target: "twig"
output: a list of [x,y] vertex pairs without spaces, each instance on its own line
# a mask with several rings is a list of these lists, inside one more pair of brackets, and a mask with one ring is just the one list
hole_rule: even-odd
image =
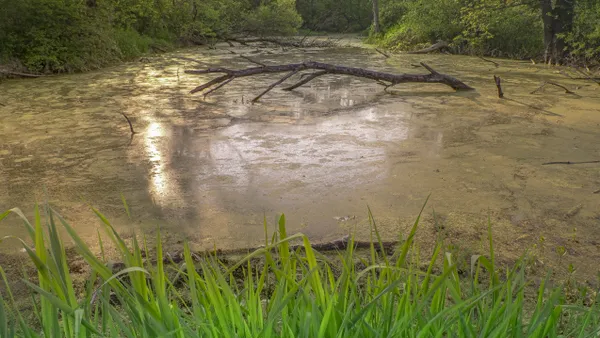
[[600,193],[600,189],[599,189],[595,191],[594,190],[593,194],[599,194]]
[[25,77],[29,77],[34,78],[41,77],[44,75],[39,74],[35,74],[16,72],[4,70],[0,70],[0,74],[4,74],[14,76]]
[[252,100],[253,103],[257,102],[262,96],[271,90],[276,86],[280,84],[286,80],[290,77],[296,74],[299,70],[295,70],[293,71],[292,71],[279,80],[272,84],[265,90],[257,96]]
[[251,58],[241,54],[239,54],[240,57],[245,59],[250,62],[261,66],[264,67],[266,67],[266,64],[256,61],[252,59]]
[[[307,75],[308,74],[302,74],[301,77],[302,80],[292,85],[282,89],[282,90],[286,91],[290,91],[303,85],[311,81],[317,77],[324,75],[328,73],[327,71],[318,71],[320,72],[315,72]],[[303,79],[302,78],[306,75],[308,76],[307,77]]]
[[390,58],[390,55],[376,48],[375,47],[375,51],[382,55],[386,58]]
[[501,78],[494,75],[494,80],[497,87],[498,95],[499,98],[504,98],[504,94],[501,87]]
[[541,90],[541,89],[547,85],[551,85],[564,89],[566,94],[571,94],[578,95],[567,88],[564,86],[554,82],[550,81],[545,81],[542,85],[530,93],[530,94],[534,94]]
[[595,160],[591,161],[582,161],[576,162],[566,161],[550,162],[542,163],[542,165],[549,165],[562,164],[566,165],[581,164],[585,164],[600,163],[600,160]]
[[121,112],[122,115],[124,116],[128,123],[130,127],[131,135],[136,134],[136,132],[135,132],[131,122],[127,115]]
[[496,68],[497,68],[501,65],[500,64],[492,60],[487,59],[481,56],[479,56],[477,57],[484,61],[488,62],[493,63]]
[[226,85],[235,79],[235,76],[234,76],[223,82],[214,88],[205,93],[204,93],[203,97],[206,98],[208,95],[222,87]]

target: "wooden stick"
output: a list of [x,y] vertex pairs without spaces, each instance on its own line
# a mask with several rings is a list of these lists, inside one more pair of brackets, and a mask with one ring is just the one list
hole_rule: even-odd
[[176,59],[180,59],[182,60],[194,62],[200,65],[204,66],[206,64],[198,60],[192,58],[177,56],[173,57]]
[[440,41],[428,47],[420,50],[409,52],[407,53],[410,54],[425,54],[439,50],[443,48],[448,48],[449,46],[447,42],[444,41]]
[[206,98],[208,95],[222,87],[226,85],[235,79],[235,76],[234,76],[223,82],[214,88],[205,93],[204,93],[203,97]]
[[[282,90],[286,91],[290,91],[303,85],[311,81],[317,77],[327,74],[327,71],[318,71],[320,72],[315,72],[311,74],[308,74],[305,78],[298,82],[292,85],[282,89]],[[302,74],[303,76],[306,74]]]
[[4,74],[13,76],[24,77],[28,77],[35,78],[44,76],[45,75],[37,74],[25,73],[9,71],[5,70],[0,70],[0,74]]
[[492,60],[487,59],[481,56],[479,56],[477,57],[484,61],[488,62],[493,63],[496,68],[497,68],[501,65],[500,64]]
[[494,75],[494,80],[497,87],[498,95],[499,98],[504,98],[504,94],[501,87],[501,78]]
[[282,78],[269,86],[269,87],[257,96],[252,100],[253,103],[257,102],[262,96],[271,90],[276,86],[280,84],[286,80],[290,77],[296,74],[299,70],[293,70]]
[[554,82],[550,81],[545,81],[542,85],[530,93],[530,94],[534,94],[541,90],[544,86],[549,85],[551,85],[564,89],[566,94],[571,94],[578,95],[567,88],[564,86]]
[[375,47],[375,51],[382,55],[386,58],[388,58],[391,56],[382,51],[376,48]]
[[568,165],[581,164],[585,164],[600,163],[600,160],[595,160],[591,161],[582,161],[576,162],[566,161],[550,162],[542,163],[542,165],[550,165],[561,164]]
[[127,121],[129,125],[130,129],[132,135],[136,133],[133,128],[132,124],[129,118],[128,117],[128,116],[121,112],[122,116],[123,115]]

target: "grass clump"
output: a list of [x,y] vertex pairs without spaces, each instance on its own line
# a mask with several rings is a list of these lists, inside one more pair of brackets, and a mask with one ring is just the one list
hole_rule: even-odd
[[[414,241],[420,215],[410,231],[391,256],[386,255],[373,218],[369,213],[375,240],[366,259],[361,259],[351,243],[333,259],[314,250],[304,234],[287,235],[284,215],[279,218],[278,230],[265,245],[231,266],[214,256],[198,258],[185,243],[182,263],[175,264],[164,257],[160,232],[156,238],[154,259],[145,259],[143,253],[148,251],[148,242],[139,243],[134,236],[130,246],[120,237],[111,224],[99,211],[93,210],[101,221],[104,232],[116,248],[125,267],[116,273],[91,251],[67,221],[46,204],[43,226],[40,210],[36,207],[32,223],[17,208],[0,215],[0,220],[12,212],[21,217],[31,240],[19,240],[38,271],[38,283],[22,280],[36,295],[34,323],[25,319],[8,287],[0,295],[0,337],[319,337],[591,337],[600,333],[599,307],[595,304],[586,307],[566,304],[562,287],[549,288],[546,281],[540,284],[534,301],[527,305],[525,290],[528,283],[524,265],[520,261],[501,275],[495,261],[490,227],[490,256],[472,256],[470,277],[466,280],[459,275],[453,255],[443,252],[441,243],[436,246],[426,269],[418,269],[419,256]],[[62,227],[92,270],[83,291],[77,292],[68,267],[64,244],[58,234]],[[302,245],[293,250],[290,242],[300,241]],[[9,284],[4,271],[0,268],[5,284]]]

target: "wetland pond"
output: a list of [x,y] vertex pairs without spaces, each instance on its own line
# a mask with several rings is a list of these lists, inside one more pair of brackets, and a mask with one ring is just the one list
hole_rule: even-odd
[[[442,236],[466,254],[487,253],[487,221],[490,217],[497,252],[503,259],[514,260],[528,249],[541,251],[540,261],[556,259],[556,248],[565,247],[564,265],[570,262],[587,277],[596,275],[600,252],[600,192],[600,164],[541,165],[553,161],[587,161],[600,159],[600,86],[590,81],[571,79],[559,73],[559,69],[514,60],[497,60],[499,67],[475,57],[444,55],[395,55],[387,59],[371,49],[357,46],[299,50],[257,49],[253,47],[236,47],[234,51],[271,65],[311,60],[397,73],[428,73],[411,65],[423,61],[441,73],[454,76],[477,90],[459,93],[441,84],[399,84],[387,92],[371,80],[335,75],[323,76],[289,93],[275,88],[254,105],[248,101],[282,75],[239,78],[207,97],[189,94],[190,89],[219,75],[188,75],[183,72],[199,65],[175,57],[195,58],[208,66],[239,68],[254,66],[227,47],[186,49],[92,72],[22,80],[4,80],[0,87],[0,210],[19,207],[30,216],[35,202],[48,200],[92,244],[96,242],[99,221],[88,208],[89,203],[105,214],[120,231],[153,233],[159,224],[168,246],[188,240],[197,248],[240,248],[260,245],[264,240],[263,217],[274,231],[275,217],[283,211],[288,221],[288,233],[303,232],[316,242],[335,240],[354,230],[358,237],[369,238],[368,204],[385,239],[394,239],[409,230],[427,196],[431,193],[417,236],[425,246]],[[0,223],[1,235],[26,236],[26,231],[13,215]],[[530,95],[544,81],[556,81],[575,91],[578,95],[565,94],[560,88],[546,86],[542,91]],[[501,76],[506,99],[498,99],[492,75]],[[122,112],[130,118],[137,133],[132,139]],[[120,195],[126,198],[132,216],[127,218]],[[0,251],[14,250],[12,244],[4,243]]]

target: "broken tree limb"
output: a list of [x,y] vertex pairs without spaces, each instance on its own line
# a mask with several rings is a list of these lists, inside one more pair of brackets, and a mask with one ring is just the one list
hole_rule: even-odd
[[564,86],[554,82],[550,81],[545,81],[542,85],[530,93],[530,94],[534,94],[541,90],[542,89],[547,85],[552,85],[564,89],[566,94],[571,94],[578,95]]
[[45,75],[38,74],[24,73],[11,71],[5,70],[1,70],[0,68],[0,74],[3,74],[11,76],[20,77],[26,77],[35,78],[44,76]]
[[494,80],[497,87],[498,95],[499,98],[504,98],[504,94],[501,87],[501,78],[494,75]]
[[407,54],[425,54],[449,47],[448,43],[444,41],[439,41],[431,46],[420,50],[407,52],[409,53]]
[[567,161],[549,162],[542,163],[542,165],[554,165],[561,164],[566,165],[585,164],[589,164],[600,163],[600,160],[595,160],[591,161],[583,161],[575,162]]
[[291,90],[303,85],[317,77],[328,74],[333,74],[353,76],[379,81],[387,82],[393,85],[401,83],[437,83],[444,84],[456,90],[472,90],[473,88],[453,77],[437,72],[427,65],[421,62],[421,66],[429,70],[430,74],[393,74],[358,68],[341,66],[311,61],[306,62],[282,65],[272,65],[235,70],[224,68],[213,68],[193,70],[186,70],[186,74],[193,74],[200,75],[216,73],[225,74],[191,90],[190,93],[196,93],[220,84],[225,81],[235,78],[253,76],[261,74],[289,72],[289,74],[279,81],[270,86],[267,90],[261,93],[260,97],[296,73],[306,70],[319,70],[308,76],[299,82],[285,89]]
[[282,89],[282,90],[286,91],[290,91],[303,85],[311,81],[317,77],[324,75],[328,73],[327,71],[318,71],[320,72],[309,73],[311,74],[306,74],[307,76],[305,77],[300,81],[296,83],[295,84]]
[[390,55],[376,48],[375,47],[375,51],[382,55],[386,58],[389,58],[390,56]]
[[497,69],[500,65],[500,64],[492,60],[487,59],[481,56],[479,56],[477,57],[484,61],[492,63]]
[[282,78],[269,86],[269,87],[257,96],[252,100],[253,103],[257,102],[261,97],[278,85],[282,83],[289,78],[299,72],[299,70],[293,70]]
[[[360,241],[352,241],[350,234],[339,239],[322,243],[311,243],[310,247],[314,250],[320,252],[341,251],[346,250],[351,246],[355,249],[370,249],[371,247],[377,252],[388,255],[392,255],[400,242],[398,241],[384,241],[380,242]],[[278,246],[272,246],[268,247],[262,246],[237,249],[213,249],[202,251],[197,251],[192,253],[192,258],[197,261],[206,256],[224,256],[241,254],[245,254],[259,250],[269,250],[273,252],[277,252]],[[163,263],[167,264],[172,263],[178,264],[184,261],[184,253],[180,251],[167,253],[163,259]],[[125,268],[125,264],[112,262],[111,267],[115,273]],[[304,244],[293,244],[289,246],[289,250],[293,251],[300,250],[305,250]],[[142,256],[146,258],[149,254],[143,251]],[[155,260],[150,263],[156,264]]]

